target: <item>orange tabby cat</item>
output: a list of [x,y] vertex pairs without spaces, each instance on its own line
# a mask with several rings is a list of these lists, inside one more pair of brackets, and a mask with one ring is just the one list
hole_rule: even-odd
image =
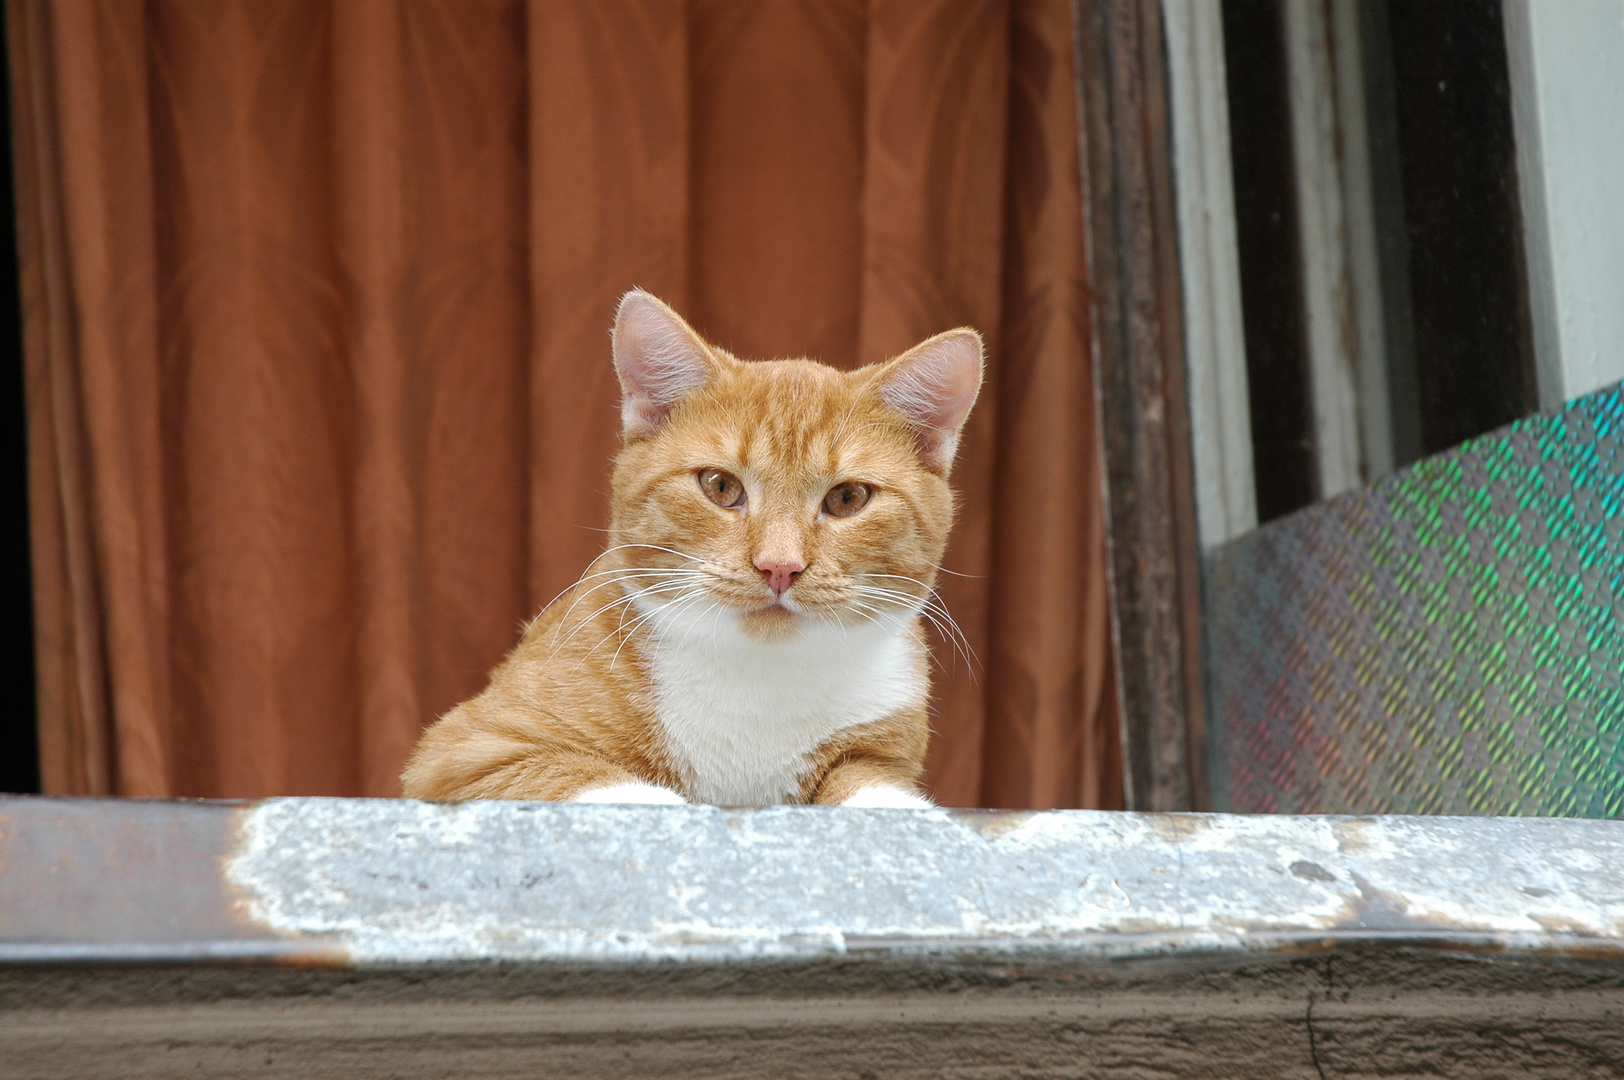
[[406,796],[442,800],[486,798],[753,805],[786,802],[909,807],[930,805],[916,787],[928,738],[928,655],[920,619],[942,614],[931,596],[954,510],[947,479],[960,431],[980,388],[983,346],[972,329],[949,330],[888,362],[847,373],[807,360],[743,362],[701,339],[675,312],[645,292],[632,291],[620,303],[612,341],[621,386],[624,446],[614,466],[611,545],[575,586],[541,612],[481,694],[454,709],[424,734],[402,777]]

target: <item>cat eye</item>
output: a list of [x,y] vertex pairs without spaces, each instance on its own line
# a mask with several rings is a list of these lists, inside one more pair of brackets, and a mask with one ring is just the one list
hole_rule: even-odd
[[873,489],[870,485],[857,481],[849,481],[838,485],[829,491],[823,502],[823,510],[833,517],[850,517],[863,509],[873,494]]
[[727,472],[717,469],[705,469],[696,473],[699,485],[708,498],[717,505],[724,508],[736,508],[743,504],[745,492],[742,482]]

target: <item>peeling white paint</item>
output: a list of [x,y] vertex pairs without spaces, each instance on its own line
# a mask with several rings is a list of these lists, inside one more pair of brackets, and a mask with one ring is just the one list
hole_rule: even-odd
[[718,960],[841,954],[859,948],[1051,952],[1097,958],[1261,949],[1320,935],[1493,939],[1510,949],[1548,949],[1583,941],[1624,950],[1624,823],[1525,819],[1315,818],[1124,814],[1069,811],[1022,814],[875,811],[790,806],[744,811],[712,807],[486,803],[441,806],[407,801],[286,799],[259,803],[245,813],[242,848],[226,868],[256,921],[277,933],[330,939],[359,964],[473,960]]

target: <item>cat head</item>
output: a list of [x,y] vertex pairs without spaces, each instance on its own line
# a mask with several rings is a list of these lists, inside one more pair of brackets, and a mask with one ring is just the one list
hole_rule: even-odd
[[928,600],[945,547],[954,509],[948,478],[960,433],[980,388],[983,344],[974,330],[955,329],[931,338],[894,359],[847,373],[806,359],[742,361],[706,342],[666,304],[635,290],[620,303],[613,336],[614,361],[623,392],[623,447],[614,469],[611,551],[644,610],[735,619],[748,636],[766,641],[787,638],[808,622],[908,625]]

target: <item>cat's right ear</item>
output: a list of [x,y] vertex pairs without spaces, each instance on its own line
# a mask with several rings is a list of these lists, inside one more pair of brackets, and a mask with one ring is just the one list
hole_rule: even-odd
[[708,383],[715,373],[715,362],[704,342],[692,328],[666,304],[638,288],[622,297],[616,317],[612,340],[614,363],[623,393],[622,410],[623,431],[628,440],[652,435],[663,423],[678,400]]
[[961,431],[976,400],[983,377],[983,344],[979,333],[966,327],[939,334],[892,360],[879,371],[879,392],[886,404],[905,416],[917,435],[922,463],[945,477],[951,467]]

